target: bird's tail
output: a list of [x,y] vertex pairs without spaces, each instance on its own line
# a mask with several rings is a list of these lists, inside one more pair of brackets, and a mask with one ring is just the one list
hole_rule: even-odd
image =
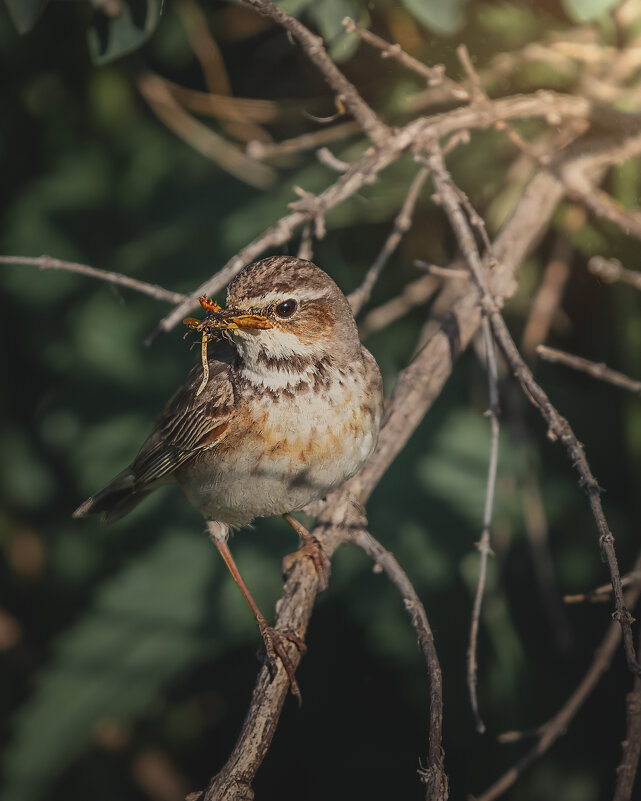
[[151,490],[136,490],[134,480],[134,475],[131,469],[127,468],[117,476],[103,489],[89,498],[72,513],[74,518],[85,517],[95,514],[102,514],[101,523],[108,524],[117,521],[131,511],[148,495]]

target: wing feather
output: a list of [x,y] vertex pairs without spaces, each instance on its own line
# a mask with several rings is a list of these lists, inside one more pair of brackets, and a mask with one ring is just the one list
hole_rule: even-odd
[[187,461],[206,449],[213,447],[222,438],[229,427],[234,408],[234,394],[229,362],[213,358],[209,362],[209,381],[200,396],[196,394],[202,378],[202,367],[199,363],[192,370],[185,385],[172,398],[157,419],[154,430],[142,447],[131,468],[137,490],[167,478]]

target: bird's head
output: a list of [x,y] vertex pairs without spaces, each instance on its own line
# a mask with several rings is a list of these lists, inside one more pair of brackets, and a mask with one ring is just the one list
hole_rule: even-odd
[[309,261],[287,256],[275,256],[252,264],[244,268],[229,285],[225,309],[211,315],[215,322],[215,327],[230,331],[245,362],[252,366],[261,363],[309,361],[333,354],[355,357],[361,352],[357,329],[349,303],[334,281],[322,270]]

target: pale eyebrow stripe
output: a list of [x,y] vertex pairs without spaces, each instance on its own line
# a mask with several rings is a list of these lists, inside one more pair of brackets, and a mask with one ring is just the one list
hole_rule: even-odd
[[266,305],[279,301],[283,301],[291,299],[301,302],[320,300],[328,297],[327,293],[310,292],[302,289],[293,289],[289,292],[279,291],[272,291],[263,295],[243,299],[243,305],[254,307]]

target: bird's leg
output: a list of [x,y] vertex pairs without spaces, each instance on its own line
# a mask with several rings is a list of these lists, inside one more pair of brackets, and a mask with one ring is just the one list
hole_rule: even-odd
[[292,632],[280,632],[270,625],[260,611],[241,575],[231,553],[226,538],[228,528],[217,523],[209,523],[210,536],[224,560],[228,569],[246,601],[255,619],[265,645],[267,665],[273,677],[279,659],[287,674],[290,684],[292,694],[301,702],[301,695],[295,676],[295,668],[288,654],[287,643],[293,644],[301,653],[305,653],[306,647],[302,639]]
[[331,567],[331,563],[320,541],[314,536],[297,520],[291,514],[287,513],[282,516],[296,532],[300,540],[299,550],[285,556],[282,563],[284,572],[290,571],[297,560],[304,558],[312,559],[319,581],[319,591],[327,589]]

